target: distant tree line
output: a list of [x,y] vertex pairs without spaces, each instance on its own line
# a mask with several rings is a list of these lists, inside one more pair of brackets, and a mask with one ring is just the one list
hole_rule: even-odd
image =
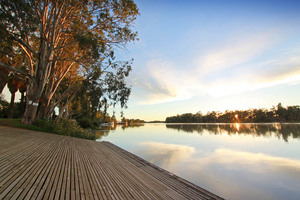
[[251,109],[243,111],[235,110],[237,111],[225,111],[224,113],[220,112],[212,111],[214,112],[209,112],[205,115],[202,115],[200,111],[195,114],[187,113],[175,116],[167,117],[166,119],[166,123],[252,123],[275,122],[300,122],[300,106],[296,105],[297,106],[291,106],[283,107],[280,102],[275,108],[274,106],[270,109]]
[[124,117],[123,117],[121,122],[123,123],[127,123],[129,127],[130,126],[137,126],[144,125],[145,121],[144,120],[136,119],[127,119]]

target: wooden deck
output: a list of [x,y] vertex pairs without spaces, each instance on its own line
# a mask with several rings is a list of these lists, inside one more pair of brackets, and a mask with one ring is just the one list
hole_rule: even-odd
[[144,160],[108,142],[98,142],[75,138],[26,130],[0,126],[0,199],[114,199],[223,199],[185,180],[155,166]]

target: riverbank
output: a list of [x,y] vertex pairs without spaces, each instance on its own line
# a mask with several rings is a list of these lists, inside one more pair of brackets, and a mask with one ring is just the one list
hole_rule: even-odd
[[87,130],[80,127],[78,123],[74,120],[64,119],[62,119],[56,122],[49,120],[50,121],[46,120],[39,119],[35,121],[32,125],[29,125],[22,123],[21,119],[0,118],[0,126],[7,126],[15,128],[21,128],[31,130],[44,132],[49,133],[74,137],[81,138],[85,139],[94,140],[97,138],[96,134],[92,131]]
[[41,198],[46,199],[154,199],[223,199],[185,180],[155,166],[140,158],[108,142],[100,142],[27,130],[1,126],[0,127],[0,199],[37,199]]

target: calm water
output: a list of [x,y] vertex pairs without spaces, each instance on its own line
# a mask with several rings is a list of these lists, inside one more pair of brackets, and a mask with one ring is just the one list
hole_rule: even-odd
[[118,128],[105,133],[98,141],[109,141],[128,151],[137,155],[154,164],[188,180],[193,183],[225,198],[234,200],[241,199],[247,200],[260,199],[272,200],[277,199],[294,199],[292,200],[300,199],[300,124],[190,124],[186,125],[180,124],[145,124],[144,126],[133,128]]

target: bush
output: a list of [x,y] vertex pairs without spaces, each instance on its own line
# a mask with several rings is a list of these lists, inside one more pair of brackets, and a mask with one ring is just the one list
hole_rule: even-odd
[[78,123],[75,120],[61,119],[55,124],[55,128],[54,132],[61,135],[65,135],[75,137],[88,139],[95,140],[95,134],[80,127]]
[[0,98],[0,118],[6,118],[8,117],[9,109],[9,104],[1,95]]
[[92,120],[91,120],[87,118],[79,118],[81,119],[77,119],[77,121],[82,128],[92,128],[93,127],[93,123]]
[[39,127],[40,129],[41,130],[45,132],[48,132],[53,133],[55,130],[55,123],[53,121],[49,121],[41,119],[38,119],[34,121],[33,125]]
[[0,125],[8,126],[12,127],[29,129],[32,130],[45,132],[75,137],[93,140],[97,139],[96,138],[95,133],[90,131],[85,130],[79,126],[79,124],[75,121],[74,120],[62,119],[57,122],[49,121],[41,119],[38,119],[31,125],[22,124],[21,119],[2,119],[4,118],[0,119]]

